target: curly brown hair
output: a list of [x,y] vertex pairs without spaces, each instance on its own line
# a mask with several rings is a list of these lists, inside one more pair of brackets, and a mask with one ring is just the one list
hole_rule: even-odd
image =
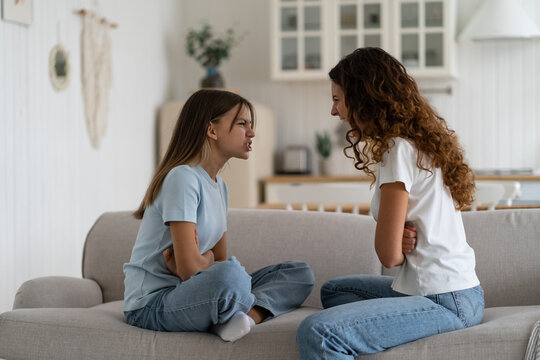
[[[343,150],[348,157],[347,150],[352,148],[354,152],[355,167],[363,171],[375,180],[375,173],[368,167],[382,162],[384,154],[395,145],[394,138],[400,137],[412,141],[418,150],[417,164],[418,168],[431,172],[432,170],[423,166],[423,160],[425,155],[431,168],[438,168],[442,170],[443,180],[450,190],[457,210],[461,209],[472,204],[475,187],[473,171],[467,164],[455,133],[420,94],[415,80],[407,74],[405,67],[395,58],[380,48],[360,48],[343,58],[329,73],[331,80],[343,90],[348,114],[346,119],[351,128],[347,133],[347,140],[350,145]],[[361,141],[365,142],[361,150],[359,145]]]

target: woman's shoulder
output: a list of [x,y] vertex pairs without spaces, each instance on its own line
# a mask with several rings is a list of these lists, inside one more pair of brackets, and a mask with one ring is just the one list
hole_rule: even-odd
[[412,140],[400,137],[396,137],[391,140],[392,141],[393,141],[395,145],[394,146],[398,148],[411,149],[416,149],[416,147]]
[[[395,137],[390,140],[390,148],[388,152],[392,154],[399,154],[399,156],[412,156],[416,157],[417,153],[417,149],[415,145],[411,140],[399,137]],[[393,141],[393,146],[392,144]]]

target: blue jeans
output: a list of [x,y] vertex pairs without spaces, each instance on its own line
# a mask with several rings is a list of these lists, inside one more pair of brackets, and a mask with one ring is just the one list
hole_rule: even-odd
[[209,268],[199,272],[188,280],[174,287],[162,289],[154,299],[144,307],[137,310],[124,312],[128,324],[151,330],[180,332],[187,331],[208,331],[210,326],[227,322],[233,314],[239,311],[246,313],[256,305],[268,310],[274,317],[299,307],[311,292],[314,282],[314,276],[309,266],[303,262],[291,261],[265,267],[249,275],[238,261],[233,257],[227,261],[217,262]]
[[382,351],[391,347],[433,335],[465,328],[480,323],[483,317],[484,303],[483,289],[479,286],[464,290],[426,296],[411,296],[399,293],[391,289],[393,278],[388,276],[368,275],[353,275],[334,279],[324,284],[321,290],[321,299],[325,310],[307,317],[299,326],[297,334],[298,349],[302,360],[327,359],[350,359],[361,354],[368,354]]

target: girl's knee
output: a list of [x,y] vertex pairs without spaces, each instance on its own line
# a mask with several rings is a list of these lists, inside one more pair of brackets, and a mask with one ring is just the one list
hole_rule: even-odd
[[300,261],[286,261],[284,265],[294,270],[296,279],[295,280],[306,284],[312,286],[315,284],[315,278],[312,270],[310,266],[306,262]]
[[226,289],[233,289],[246,292],[251,292],[251,276],[246,272],[244,267],[236,260],[227,260],[222,262],[215,262],[214,267],[213,282],[219,287]]
[[337,284],[334,278],[331,280],[327,281],[321,286],[320,293],[321,302],[322,302],[324,308],[328,307],[325,304],[326,300],[332,296],[336,291],[336,286]]

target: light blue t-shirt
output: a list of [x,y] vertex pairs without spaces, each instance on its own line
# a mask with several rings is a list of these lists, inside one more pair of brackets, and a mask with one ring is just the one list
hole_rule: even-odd
[[198,232],[199,250],[201,254],[213,248],[227,230],[228,189],[224,181],[218,175],[217,182],[213,181],[206,171],[201,167],[194,167],[187,165],[181,165],[171,170],[165,178],[160,191],[153,204],[146,208],[129,263],[124,264],[125,283],[124,306],[124,311],[130,311],[142,308],[159,293],[161,289],[178,285],[182,280],[171,273],[164,264],[162,252],[173,245],[169,225],[169,221],[183,221],[195,223]]

